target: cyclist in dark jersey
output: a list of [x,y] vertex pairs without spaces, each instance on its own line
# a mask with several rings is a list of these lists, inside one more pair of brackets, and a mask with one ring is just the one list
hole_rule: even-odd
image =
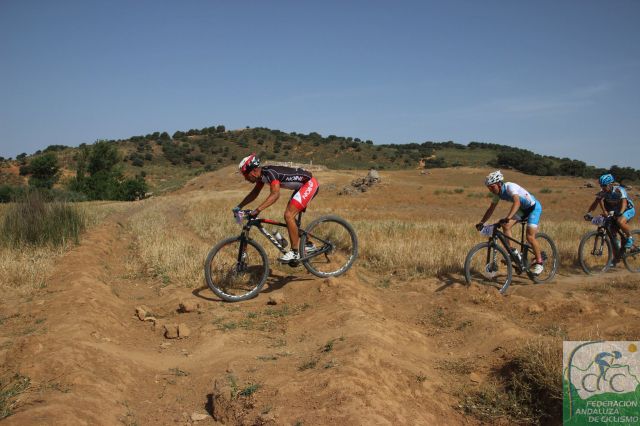
[[299,243],[299,236],[295,218],[299,212],[305,210],[309,202],[317,193],[319,186],[317,181],[309,171],[299,168],[293,168],[281,166],[260,166],[260,161],[253,153],[243,159],[239,165],[239,170],[246,180],[255,184],[253,190],[233,210],[238,211],[247,204],[255,200],[266,183],[270,186],[270,193],[265,201],[252,211],[251,215],[256,216],[262,211],[276,202],[280,196],[280,187],[295,191],[284,213],[284,218],[287,225],[291,246],[289,252],[278,259],[283,262],[299,259],[298,247]]
[[590,206],[584,218],[590,217],[590,212],[600,206],[605,216],[610,212],[613,212],[619,226],[626,238],[625,248],[632,248],[634,240],[631,235],[630,227],[628,223],[635,215],[635,208],[632,201],[623,187],[615,184],[615,180],[612,174],[605,174],[599,177],[599,183],[601,187],[601,191],[596,194],[596,198]]

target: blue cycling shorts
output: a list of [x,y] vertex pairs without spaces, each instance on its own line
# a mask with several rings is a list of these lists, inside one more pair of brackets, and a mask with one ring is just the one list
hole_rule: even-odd
[[540,201],[538,200],[533,208],[525,210],[519,209],[514,218],[521,219],[527,219],[527,227],[537,228],[539,223],[542,211],[542,207]]
[[625,218],[626,218],[627,222],[631,220],[635,215],[635,209],[633,208],[626,210],[621,216]]

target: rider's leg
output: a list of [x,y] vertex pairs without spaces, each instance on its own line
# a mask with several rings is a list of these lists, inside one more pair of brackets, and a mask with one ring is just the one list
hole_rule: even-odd
[[622,216],[621,216],[617,218],[617,222],[619,227],[626,237],[630,237],[630,228],[628,224],[626,219]]
[[628,223],[629,220],[633,217],[633,213],[630,212],[632,211],[628,211],[623,214],[617,218],[617,222],[620,228],[625,235],[625,236],[629,237],[630,235],[630,227]]
[[635,214],[635,209],[630,209],[626,211],[621,215],[617,218],[617,222],[621,230],[624,234],[627,239],[627,244],[626,242],[625,248],[631,248],[634,242],[631,236],[631,231],[628,222]]
[[309,202],[314,198],[318,191],[319,186],[317,181],[315,178],[311,178],[308,182],[303,185],[300,189],[293,194],[284,215],[288,230],[291,243],[291,249],[297,252],[299,245],[299,235],[298,228],[295,221],[295,218],[298,213],[306,209]]
[[298,228],[296,222],[296,217],[300,211],[293,203],[289,203],[285,211],[284,216],[285,222],[286,222],[289,235],[289,240],[291,243],[291,249],[297,252],[299,245],[299,235]]
[[[506,223],[502,225],[503,231],[503,232],[507,237],[512,238],[512,233],[511,231],[512,227],[516,222],[517,221],[513,219],[511,220],[510,220]],[[507,245],[509,250],[511,250],[512,249],[510,240],[507,240]]]
[[542,204],[538,201],[531,212],[529,214],[527,218],[527,240],[532,247],[536,258],[537,263],[542,264],[543,261],[541,251],[539,244],[536,239],[536,236],[542,212]]
[[527,228],[526,237],[528,242],[531,246],[534,252],[536,259],[538,263],[542,264],[542,260],[543,261],[539,244],[536,239],[537,230],[537,226],[532,226],[528,225]]

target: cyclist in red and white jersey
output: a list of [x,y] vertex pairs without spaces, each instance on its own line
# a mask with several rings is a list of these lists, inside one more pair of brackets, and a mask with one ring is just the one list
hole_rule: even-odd
[[284,216],[288,231],[291,244],[290,249],[286,254],[278,259],[283,262],[299,259],[298,247],[299,243],[299,236],[295,218],[298,213],[305,210],[310,200],[314,198],[319,188],[318,182],[309,171],[303,169],[280,166],[260,166],[260,161],[254,153],[242,159],[239,165],[240,172],[248,182],[255,183],[253,190],[232,210],[238,211],[244,206],[255,200],[266,183],[270,186],[270,193],[264,202],[250,213],[255,216],[276,202],[280,196],[280,188],[286,188],[294,191],[285,211]]

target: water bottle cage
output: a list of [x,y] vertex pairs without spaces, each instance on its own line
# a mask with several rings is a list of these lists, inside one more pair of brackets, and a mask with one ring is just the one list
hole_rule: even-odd
[[523,268],[523,262],[521,253],[517,250],[513,249],[515,250],[511,250],[511,257],[513,261],[517,273],[520,274]]
[[287,247],[288,243],[288,241],[278,232],[280,231],[276,231],[274,234],[274,237],[277,241],[283,248]]

